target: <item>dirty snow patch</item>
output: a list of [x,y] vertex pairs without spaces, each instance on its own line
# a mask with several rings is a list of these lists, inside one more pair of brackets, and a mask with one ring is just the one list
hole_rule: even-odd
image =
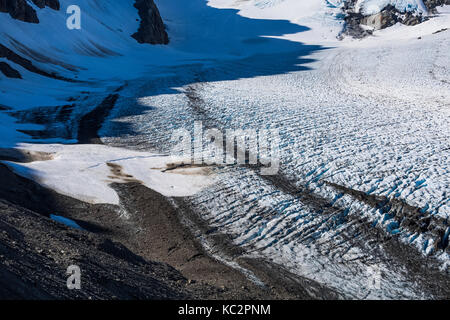
[[110,183],[117,183],[138,182],[168,197],[180,197],[193,195],[211,183],[213,179],[206,168],[187,168],[172,170],[166,170],[173,163],[182,162],[182,158],[176,159],[170,156],[154,154],[146,152],[140,152],[100,145],[63,145],[57,144],[47,145],[20,144],[19,148],[31,151],[47,152],[53,154],[53,159],[46,161],[37,161],[25,164],[21,164],[10,162],[4,162],[18,174],[36,181],[43,186],[50,188],[62,194],[90,203],[104,203],[119,204],[119,198],[116,192],[110,187]]

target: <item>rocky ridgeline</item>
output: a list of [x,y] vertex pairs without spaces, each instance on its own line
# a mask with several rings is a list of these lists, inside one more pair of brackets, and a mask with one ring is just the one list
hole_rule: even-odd
[[[382,11],[374,15],[366,16],[361,13],[355,11],[355,6],[358,0],[349,0],[344,3],[343,10],[346,15],[345,19],[346,25],[344,30],[341,36],[350,36],[356,38],[363,38],[372,34],[374,30],[384,29],[399,23],[411,26],[412,25],[416,25],[429,19],[430,18],[419,13],[409,12],[401,12],[391,5],[386,6]],[[450,5],[450,0],[423,0],[424,3],[431,14],[435,13],[438,6],[446,5]],[[369,28],[364,28],[363,26],[367,26]]]
[[[0,12],[4,12],[10,14],[12,18],[26,22],[33,23],[40,23],[36,12],[30,4],[25,0],[0,0]],[[36,6],[42,9],[47,6],[55,10],[60,10],[60,5],[59,0],[31,0]]]

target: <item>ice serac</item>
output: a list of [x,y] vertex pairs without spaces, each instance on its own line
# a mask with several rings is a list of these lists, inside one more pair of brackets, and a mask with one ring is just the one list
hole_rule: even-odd
[[138,10],[141,21],[140,26],[137,32],[133,36],[139,43],[160,44],[168,44],[169,40],[163,21],[161,17],[158,9],[155,4],[153,0],[136,0],[134,5]]

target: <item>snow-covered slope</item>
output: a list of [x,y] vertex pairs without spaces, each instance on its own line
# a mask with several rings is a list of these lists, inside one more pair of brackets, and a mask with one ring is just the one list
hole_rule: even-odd
[[[0,103],[4,108],[10,108],[17,111],[43,106],[47,107],[69,105],[68,100],[72,100],[82,92],[98,93],[103,96],[108,88],[122,85],[125,78],[135,76],[144,69],[143,65],[148,64],[148,56],[159,57],[154,48],[147,45],[139,44],[132,36],[139,30],[141,18],[133,0],[121,1],[95,1],[81,0],[77,1],[61,0],[59,10],[47,7],[39,8],[30,1],[22,1],[35,11],[39,23],[30,23],[19,20],[7,13],[0,13],[0,62],[6,64],[21,76],[17,78],[7,78],[0,71]],[[1,146],[9,146],[26,139],[26,135],[16,130],[34,130],[40,128],[34,125],[14,124],[16,121],[6,114],[1,112],[0,117],[1,130],[5,138],[0,141]],[[81,30],[71,30],[65,25],[69,15],[65,10],[71,5],[77,5],[81,8]],[[157,24],[162,22],[155,21],[155,29],[161,28]],[[101,96],[90,103],[97,103]],[[88,112],[89,108],[78,112]],[[145,1],[152,4],[152,0]]]
[[[30,2],[29,7],[34,9],[39,22],[33,23],[19,20],[8,14],[1,14],[0,44],[13,53],[0,59],[19,72],[20,78],[0,77],[0,103],[6,110],[0,114],[1,147],[17,146],[18,141],[74,143],[77,131],[77,121],[100,104],[104,96],[122,86],[127,79],[138,77],[148,70],[147,63],[164,65],[163,48],[140,44],[134,38],[140,27],[145,29],[139,21],[144,19],[145,13],[137,11],[142,3],[153,4],[152,0],[136,1],[136,8],[132,5],[135,1],[98,1],[82,0],[78,1],[60,0],[61,10],[37,7]],[[107,185],[112,182],[127,182],[126,175],[103,179],[114,176],[112,166],[121,167],[121,159],[127,159],[125,167],[134,160],[139,161],[125,170],[134,175],[134,181],[139,181],[167,196],[186,196],[209,184],[207,174],[193,170],[165,173],[164,171],[173,159],[166,156],[160,156],[150,153],[139,153],[99,147],[83,149],[75,147],[64,151],[56,146],[47,145],[44,149],[54,155],[57,160],[44,162],[50,167],[39,167],[43,175],[39,178],[39,171],[33,171],[33,164],[28,169],[15,166],[22,175],[37,178],[44,184],[64,194],[69,194],[88,202],[108,202],[118,204],[118,196]],[[54,116],[65,108],[72,120],[72,132],[55,136],[49,139],[42,135],[24,134],[45,129],[45,125],[59,126]],[[66,29],[66,8],[74,3],[81,8],[81,30]],[[147,19],[153,29],[158,30],[159,22],[154,12]],[[46,117],[55,123],[46,123],[32,118],[37,109],[42,110],[37,117]],[[78,183],[79,179],[91,181],[90,188]],[[60,181],[74,181],[59,190]],[[69,172],[63,168],[68,161],[74,164]],[[85,160],[77,159],[80,154],[88,156]],[[144,168],[142,177],[136,172]],[[29,124],[25,122],[37,122],[42,125]],[[64,172],[72,176],[61,177]],[[17,123],[21,116],[26,118]],[[26,146],[27,150],[34,146]],[[94,170],[86,170],[92,166]]]
[[[110,68],[101,69],[97,64],[103,59],[95,59],[101,57],[112,57],[120,55],[128,55],[134,51],[138,51],[142,47],[131,36],[137,32],[140,25],[138,11],[133,5],[135,1],[96,1],[80,0],[76,1],[60,0],[61,10],[56,10],[46,7],[41,9],[35,7],[39,20],[37,24],[19,21],[6,14],[1,14],[0,27],[0,43],[25,58],[31,60],[35,66],[49,72],[54,72],[59,75],[73,78],[74,74],[81,79],[86,79],[90,76],[95,75],[99,76],[99,71],[107,72]],[[71,5],[77,5],[81,8],[81,30],[72,30],[66,27],[66,21],[69,17],[65,10]],[[111,75],[106,73],[105,78]]]
[[310,0],[306,1],[288,0],[246,0],[242,1],[228,0],[209,0],[210,5],[219,8],[235,8],[239,10],[239,14],[243,16],[255,19],[283,19],[306,27],[310,29],[304,32],[281,36],[281,38],[309,43],[328,42],[335,42],[337,36],[342,29],[344,24],[342,8],[344,0],[332,0],[328,1],[322,0]]

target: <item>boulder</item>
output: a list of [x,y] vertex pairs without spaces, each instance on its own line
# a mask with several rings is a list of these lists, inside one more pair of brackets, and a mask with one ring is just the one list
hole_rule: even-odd
[[392,11],[388,10],[383,10],[383,11],[377,14],[363,17],[361,20],[361,24],[366,25],[377,30],[383,29],[391,26],[397,23],[398,20],[396,16]]

